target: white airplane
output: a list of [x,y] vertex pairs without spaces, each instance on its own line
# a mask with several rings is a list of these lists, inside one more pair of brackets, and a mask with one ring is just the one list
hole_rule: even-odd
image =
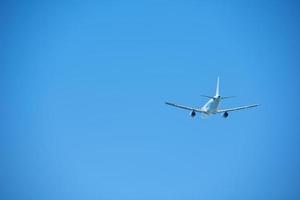
[[233,108],[225,109],[220,109],[218,108],[221,101],[223,99],[231,98],[231,96],[229,97],[221,97],[219,94],[219,76],[217,80],[216,92],[215,96],[213,96],[201,95],[201,96],[209,98],[208,102],[203,106],[201,108],[197,108],[189,107],[172,103],[168,102],[164,102],[168,105],[183,109],[188,110],[190,111],[190,115],[191,117],[195,117],[196,115],[196,113],[201,113],[203,117],[207,117],[213,114],[223,114],[223,118],[227,118],[229,114],[227,113],[234,111],[250,108],[252,108],[258,106],[258,104],[255,104],[237,107]]

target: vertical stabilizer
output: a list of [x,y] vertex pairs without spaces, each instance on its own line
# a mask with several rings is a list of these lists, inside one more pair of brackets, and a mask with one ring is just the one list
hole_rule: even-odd
[[217,79],[216,93],[216,97],[220,96],[219,95],[219,76]]

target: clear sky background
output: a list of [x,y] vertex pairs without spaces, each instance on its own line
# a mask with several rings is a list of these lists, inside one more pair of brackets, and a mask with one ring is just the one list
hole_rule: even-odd
[[[299,117],[300,4],[295,1],[260,0],[254,1],[199,1],[195,0],[179,1],[117,1],[13,1],[1,2],[0,17],[1,122],[0,145],[0,199],[29,199],[33,200],[72,199],[135,200],[170,199],[174,200],[193,199],[217,200],[221,199],[300,200],[300,140]],[[165,106],[164,101],[169,101],[199,107],[208,99],[202,99],[201,94],[214,95],[217,76],[220,76],[221,95],[233,95],[238,97],[222,101],[221,107],[226,108],[259,102],[260,107],[232,113],[225,119],[218,115],[203,120],[198,116],[192,120],[186,111]]]

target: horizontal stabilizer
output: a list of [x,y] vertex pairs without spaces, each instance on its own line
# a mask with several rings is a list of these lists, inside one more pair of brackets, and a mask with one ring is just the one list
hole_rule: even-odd
[[223,96],[225,97],[221,97],[221,99],[225,99],[234,98],[236,96]]
[[201,95],[201,97],[205,97],[210,99],[214,99],[214,97],[212,96],[205,95]]

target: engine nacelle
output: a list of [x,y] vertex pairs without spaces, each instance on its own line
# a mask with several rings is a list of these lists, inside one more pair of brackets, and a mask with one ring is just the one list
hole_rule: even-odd
[[229,114],[227,113],[229,112],[224,112],[223,117],[226,118],[227,118]]
[[196,115],[196,113],[193,109],[190,113],[191,118],[192,117],[195,117]]

